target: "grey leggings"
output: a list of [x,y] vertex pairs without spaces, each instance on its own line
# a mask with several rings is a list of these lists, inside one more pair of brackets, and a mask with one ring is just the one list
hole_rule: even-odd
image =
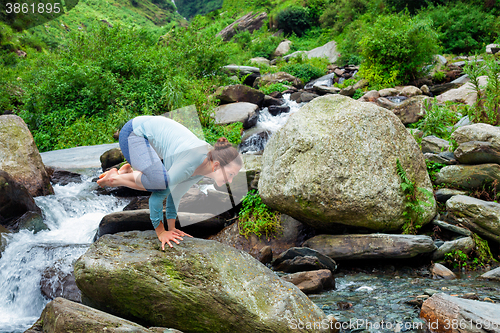
[[167,172],[161,160],[146,138],[138,136],[133,132],[132,119],[125,124],[120,132],[119,139],[120,147],[125,158],[135,170],[142,172],[141,181],[142,185],[149,191],[162,191],[168,188],[168,177]]

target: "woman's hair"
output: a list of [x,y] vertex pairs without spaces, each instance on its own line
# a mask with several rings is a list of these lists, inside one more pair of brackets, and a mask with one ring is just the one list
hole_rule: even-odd
[[208,152],[208,157],[210,161],[218,161],[222,168],[232,162],[234,162],[239,165],[243,165],[243,163],[240,155],[236,148],[233,147],[231,143],[228,142],[227,138],[221,136],[214,145],[214,149]]

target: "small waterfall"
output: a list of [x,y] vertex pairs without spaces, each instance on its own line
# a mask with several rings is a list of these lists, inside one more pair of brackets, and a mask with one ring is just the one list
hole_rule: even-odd
[[[268,108],[263,108],[261,111],[256,125],[242,133],[242,144],[240,144],[240,152],[248,154],[256,154],[263,150],[270,136],[282,127],[293,113],[297,112],[304,103],[297,103],[294,101],[290,100],[290,94],[284,94],[283,97],[286,106],[290,107],[290,111],[285,113],[281,113],[275,116],[269,113]],[[261,133],[267,133],[264,135]]]
[[[110,196],[99,196],[93,193],[96,184],[91,181],[92,177],[88,176],[82,183],[63,186],[54,185],[55,195],[34,198],[37,204],[43,210],[44,220],[49,229],[35,233],[23,229],[19,232],[5,235],[7,244],[0,259],[0,333],[15,332],[23,332],[33,324],[39,317],[48,300],[43,297],[40,288],[40,281],[45,270],[54,267],[59,271],[68,274],[72,272],[72,263],[85,252],[92,240],[102,217],[109,213],[120,210],[127,204],[128,200],[120,199]],[[52,276],[49,283],[55,283],[56,276]]]

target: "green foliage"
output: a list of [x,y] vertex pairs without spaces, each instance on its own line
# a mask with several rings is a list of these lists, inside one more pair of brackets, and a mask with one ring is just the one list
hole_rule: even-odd
[[445,262],[446,262],[454,268],[464,268],[464,270],[467,266],[468,256],[460,250],[453,250],[453,251],[449,253],[445,253]]
[[460,250],[454,250],[448,253],[445,253],[445,263],[450,267],[457,269],[468,270],[468,271],[480,269],[493,262],[496,262],[492,254],[487,241],[483,240],[481,237],[474,233],[472,233],[472,237],[475,245],[474,249],[469,255]]
[[286,72],[300,79],[305,83],[309,82],[311,80],[322,76],[326,74],[328,59],[322,59],[316,58],[308,59],[307,57],[297,56],[290,59],[288,63],[280,67],[280,71]]
[[242,207],[239,213],[239,233],[247,238],[252,233],[260,237],[264,234],[268,238],[269,236],[274,235],[281,230],[280,215],[279,213],[270,211],[267,206],[263,203],[259,194],[255,190],[251,190],[242,200]]
[[337,83],[334,83],[334,86],[339,88],[342,89],[355,84],[357,83],[357,80],[355,79],[346,79],[348,80],[344,80],[341,84]]
[[428,99],[424,101],[425,116],[412,126],[419,128],[423,133],[423,137],[433,135],[446,140],[449,140],[452,132],[452,126],[461,118],[450,107],[438,103],[436,99],[432,102]]
[[378,17],[374,24],[368,27],[360,42],[361,54],[364,60],[361,65],[359,74],[368,80],[371,84],[394,85],[416,78],[422,71],[423,66],[433,62],[432,56],[438,52],[437,35],[432,28],[430,19],[411,17],[407,14],[400,13]]
[[213,145],[217,140],[219,138],[223,136],[227,138],[229,142],[238,145],[241,141],[241,133],[244,125],[240,122],[236,122],[228,125],[212,125],[208,127],[203,127],[204,137],[205,135],[205,141]]
[[299,37],[303,35],[305,31],[315,24],[315,23],[311,14],[309,8],[306,8],[298,6],[292,6],[285,9],[278,13],[277,18],[278,25],[278,29],[283,29],[285,34],[288,35],[294,33]]
[[364,91],[361,89],[357,89],[352,97],[352,98],[356,100],[360,98],[364,95]]
[[432,6],[425,10],[420,14],[431,19],[435,28],[438,32],[438,37],[445,53],[462,53],[466,54],[476,51],[482,52],[485,45],[493,42],[498,35],[499,29],[499,22],[494,14],[486,12],[481,6],[462,2],[450,2],[449,4],[441,6]]
[[[477,95],[477,100],[472,107],[468,109],[468,114],[472,122],[476,122],[487,123],[492,125],[496,125],[500,124],[500,117],[499,113],[500,109],[500,64],[498,64],[494,56],[485,57],[485,63],[478,62],[476,57],[475,61],[467,62],[464,68],[464,72],[469,75],[470,82],[473,86],[473,90]],[[487,83],[484,87],[480,85],[479,77],[486,74],[487,78]]]
[[436,180],[436,175],[442,168],[446,166],[446,164],[438,163],[430,160],[426,160],[426,165],[428,173],[432,183]]
[[348,25],[367,12],[371,6],[371,1],[367,0],[342,0],[338,1],[333,1],[323,12],[319,20],[320,25],[325,28],[332,28],[333,31],[338,32],[342,32],[345,28]]
[[432,76],[432,80],[437,83],[441,83],[445,80],[446,76],[446,73],[442,71],[438,70],[439,71],[434,72]]
[[250,48],[251,53],[252,57],[262,57],[270,59],[281,41],[280,37],[272,36],[267,36],[267,37],[256,40],[251,43]]
[[268,95],[272,93],[273,92],[282,92],[287,90],[288,88],[284,85],[280,83],[273,83],[268,85],[260,87],[259,86],[259,90],[263,92],[266,95]]
[[[433,200],[433,193],[423,188],[416,187],[415,182],[409,179],[398,158],[396,162],[397,173],[401,180],[401,188],[405,196],[405,208],[403,215],[405,222],[402,228],[403,234],[416,234],[418,230],[422,227],[422,216],[425,211],[424,207],[433,205],[427,200]],[[425,201],[422,201],[418,198],[419,194],[425,196]]]

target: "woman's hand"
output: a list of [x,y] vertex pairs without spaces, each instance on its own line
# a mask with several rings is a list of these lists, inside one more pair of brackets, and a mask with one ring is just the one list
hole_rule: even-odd
[[172,249],[173,246],[170,241],[177,243],[175,244],[179,244],[179,240],[183,240],[183,239],[179,233],[174,231],[175,230],[171,230],[169,231],[164,231],[159,234],[158,237],[162,245],[162,250],[165,250],[164,246],[166,242]]
[[183,236],[194,237],[178,229],[174,228],[174,229],[171,230],[176,233],[180,236],[182,237]]

